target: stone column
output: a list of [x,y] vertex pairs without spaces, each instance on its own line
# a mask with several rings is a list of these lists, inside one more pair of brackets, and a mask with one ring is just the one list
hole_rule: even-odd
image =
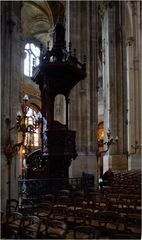
[[106,9],[103,21],[103,69],[104,91],[104,107],[105,111],[104,114],[105,130],[105,134],[109,128],[114,139],[117,135],[119,138],[118,143],[110,146],[110,149],[107,153],[104,158],[104,172],[108,167],[112,167],[115,170],[123,169],[127,169],[127,94],[126,75],[126,71],[125,64],[126,66],[125,51],[125,44],[124,46],[125,38],[123,24],[124,24],[123,11],[123,2],[115,2],[110,6]]
[[[132,2],[128,5],[129,9],[129,13],[131,10],[131,19],[128,15],[127,24],[127,29],[126,27],[127,36],[126,40],[127,48],[127,73],[128,95],[128,133],[129,137],[128,148],[128,168],[130,169],[135,168],[133,169],[139,168],[141,167],[142,149],[142,132],[141,134],[142,128],[142,119],[141,115],[142,111],[142,105],[141,90],[142,84],[141,75],[142,71],[141,54],[142,53],[141,48],[141,37],[142,35],[140,25],[141,16],[140,9],[140,3],[138,2]],[[131,22],[131,26],[130,24],[129,19],[130,18]]]
[[[8,136],[8,129],[5,123],[6,118],[9,118],[11,121],[11,126],[14,126],[16,122],[16,113],[18,109],[19,96],[19,92],[21,76],[21,42],[20,35],[21,37],[20,18],[21,6],[21,2],[2,2],[2,27],[1,36],[2,42],[1,40],[2,45],[1,52],[2,60],[1,75],[2,79],[1,90],[2,95],[1,96],[2,101],[1,118],[1,134],[2,158],[1,169],[2,177],[1,175],[2,182],[1,187],[2,185],[2,198],[1,196],[2,204],[2,209],[6,208],[5,207],[5,201],[8,197],[8,167],[6,163],[6,158],[4,154],[4,149],[6,140]],[[11,198],[18,198],[17,192],[18,188],[18,166],[17,155],[15,155],[12,160],[11,169]],[[17,138],[17,131],[12,129],[11,133],[11,137],[14,143],[17,143],[18,139]]]
[[97,68],[97,3],[88,1],[70,1],[70,27],[72,47],[76,48],[77,56],[82,62],[85,54],[86,56],[87,79],[83,80],[71,91],[70,104],[70,128],[77,131],[77,136],[76,140],[77,146],[77,151],[79,155],[77,160],[72,163],[73,171],[74,176],[79,176],[83,171],[97,175],[96,151],[97,141],[98,110],[97,89],[97,76],[98,72]]

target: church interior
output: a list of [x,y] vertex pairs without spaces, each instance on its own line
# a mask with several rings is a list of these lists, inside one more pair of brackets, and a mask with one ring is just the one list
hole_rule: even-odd
[[130,1],[102,1],[78,1],[62,0],[56,1],[26,1],[1,1],[1,140],[1,239],[141,239],[141,171],[142,149],[142,12],[142,4],[140,0]]

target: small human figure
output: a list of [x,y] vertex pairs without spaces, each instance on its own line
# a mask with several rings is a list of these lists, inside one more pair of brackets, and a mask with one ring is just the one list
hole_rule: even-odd
[[112,171],[110,167],[103,175],[102,177],[103,181],[107,181],[113,178],[114,177],[114,173]]
[[101,187],[106,186],[113,180],[114,174],[111,168],[110,168],[103,174],[102,178],[102,182],[100,182],[100,187],[103,188]]

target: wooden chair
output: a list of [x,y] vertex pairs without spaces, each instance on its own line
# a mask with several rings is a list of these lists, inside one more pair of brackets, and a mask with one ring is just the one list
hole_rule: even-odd
[[91,222],[91,227],[92,225],[95,229],[99,229],[99,212],[95,212],[94,214],[93,212],[93,218]]
[[73,195],[73,199],[78,198],[80,198],[85,199],[85,195],[84,192],[79,190],[80,191],[77,191],[73,192],[72,197]]
[[70,194],[70,191],[67,189],[61,189],[60,191],[59,189],[58,195],[61,196],[68,196],[69,198]]
[[129,212],[129,203],[127,202],[122,201],[124,200],[119,200],[115,203],[113,203],[111,204],[111,208],[113,211],[117,211],[121,213],[121,212],[125,213]]
[[98,231],[93,227],[92,226],[80,225],[81,226],[76,226],[74,229],[74,239],[98,239],[99,235],[99,231]]
[[34,209],[34,204],[32,200],[27,199],[23,199],[21,203],[21,208],[19,210],[24,216],[31,215],[33,215]]
[[132,233],[132,234],[137,236],[137,237],[141,236],[141,214],[127,214],[126,216],[125,223],[126,229],[127,231]]
[[46,237],[49,239],[65,239],[67,232],[67,226],[64,222],[56,220],[52,220],[48,222],[47,223],[47,228],[46,228],[47,230],[46,235],[47,233]]
[[82,192],[78,191],[79,192],[75,192],[73,196],[72,202],[73,203],[69,205],[68,208],[68,222],[71,227],[74,226],[75,218],[75,214],[76,210],[80,210],[84,208],[84,196]]
[[19,238],[21,234],[21,228],[22,224],[23,216],[21,213],[17,212],[10,212],[12,213],[8,213],[6,216],[6,237],[9,238],[16,239],[14,238]]
[[53,205],[54,205],[55,199],[55,195],[53,194],[47,194],[43,196],[41,202],[43,203],[47,202]]
[[118,213],[111,211],[107,210],[109,211],[102,211],[98,212],[99,227],[98,227],[100,231],[101,232],[106,234],[107,235],[111,233],[115,232],[119,233],[117,232],[118,228],[119,221],[119,217]]
[[87,207],[91,209],[95,208],[94,207],[95,202],[96,198],[96,192],[89,192],[88,194],[87,192],[85,199],[87,203]]
[[67,223],[70,229],[74,229],[75,226],[83,224],[84,225],[88,225],[92,223],[93,215],[93,211],[89,210],[91,209],[77,208],[79,209],[76,209],[72,212],[68,211],[68,216]]
[[129,199],[129,212],[130,212],[134,214],[141,214],[141,199],[136,199],[138,198],[134,199]]
[[22,221],[21,236],[22,239],[38,239],[40,233],[40,229],[41,223],[40,218],[36,216],[24,216]]
[[66,207],[70,204],[70,200],[69,196],[65,195],[59,195],[57,199],[57,206],[66,206]]
[[81,209],[76,209],[74,212],[74,225],[79,225],[81,224],[86,225],[90,225],[92,221],[93,217],[93,212],[88,209],[83,209],[83,208]]
[[73,200],[74,206],[74,210],[83,208],[84,206],[84,197],[82,196],[74,196]]
[[104,198],[105,199],[100,199],[100,200],[95,202],[94,205],[94,211],[93,209],[94,213],[95,213],[95,212],[108,210],[108,205],[109,207],[108,203],[109,204],[108,200]]
[[18,212],[19,205],[19,201],[16,199],[8,199],[6,203],[6,214],[9,213],[14,212]]
[[43,223],[47,223],[45,222],[48,221],[51,215],[52,210],[52,206],[53,207],[51,203],[47,202],[43,203],[41,203],[38,208],[35,214],[36,215],[40,218]]
[[68,217],[68,208],[64,206],[53,206],[52,210],[52,214],[51,214],[50,218],[52,221],[52,219],[66,222]]

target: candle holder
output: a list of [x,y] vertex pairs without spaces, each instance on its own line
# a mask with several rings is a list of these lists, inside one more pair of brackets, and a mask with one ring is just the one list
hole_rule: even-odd
[[[35,130],[39,127],[42,122],[42,116],[40,112],[35,116],[35,114],[28,116],[28,112],[30,108],[29,105],[29,99],[28,95],[24,95],[23,100],[23,102],[21,106],[22,114],[19,110],[17,113],[15,126],[11,126],[11,120],[8,118],[7,117],[5,121],[6,125],[6,129],[8,129],[8,134],[5,145],[4,150],[4,154],[5,154],[8,167],[8,183],[7,181],[8,187],[8,199],[12,198],[11,197],[11,167],[12,159],[20,150],[21,146],[24,146],[25,139],[26,135],[26,133],[34,133]],[[22,133],[21,141],[17,143],[14,143],[13,139],[12,141],[11,132],[15,129],[19,130],[17,131]],[[31,118],[34,120],[31,122],[29,122],[28,119]]]
[[135,145],[131,145],[131,149],[132,147],[134,149],[134,153],[132,154],[136,154],[137,150],[142,148],[142,145],[139,144],[137,140],[135,141]]
[[[108,129],[107,134],[107,139],[104,143],[102,139],[100,146],[103,148],[103,150],[100,151],[99,146],[96,152],[97,160],[97,164],[99,160],[100,157],[100,177],[102,176],[103,172],[103,156],[108,152],[111,145],[117,143],[119,139],[119,137],[117,136],[115,137],[115,141],[112,135],[111,137],[111,133],[110,129]],[[104,146],[106,146],[105,149],[104,148]]]

